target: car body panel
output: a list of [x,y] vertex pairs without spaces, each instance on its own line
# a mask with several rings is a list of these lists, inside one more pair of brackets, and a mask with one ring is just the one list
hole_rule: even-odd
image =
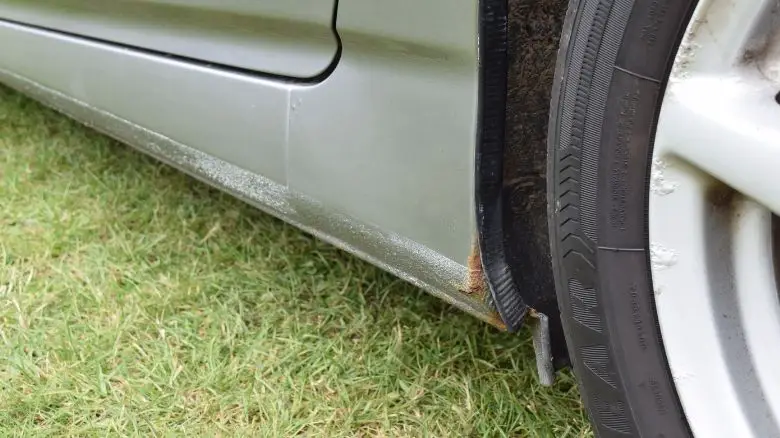
[[49,0],[0,0],[0,13],[5,19],[49,29],[194,60],[295,78],[316,78],[337,61],[339,43],[333,27],[336,0],[269,0],[263,1],[239,0]]
[[197,63],[103,42],[7,20],[3,7],[0,14],[0,80],[100,130],[234,194],[275,215],[376,264],[499,327],[505,327],[486,298],[480,271],[468,265],[476,259],[474,181],[479,72],[477,54],[478,3],[472,0],[387,1],[379,0],[340,0],[337,26],[343,50],[334,68],[315,82],[295,81]]
[[392,1],[341,0],[338,27],[343,43],[342,59],[332,75],[319,85],[294,89],[291,98],[289,153],[289,186],[365,223],[373,224],[416,241],[453,260],[466,264],[476,232],[473,198],[478,94],[477,33],[477,3],[471,0],[396,0]]

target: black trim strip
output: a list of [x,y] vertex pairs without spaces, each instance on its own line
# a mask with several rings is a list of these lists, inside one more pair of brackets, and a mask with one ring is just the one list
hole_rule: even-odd
[[514,332],[520,328],[529,309],[516,286],[507,262],[504,245],[503,202],[503,173],[506,123],[507,75],[508,66],[507,47],[508,6],[506,0],[481,0],[480,5],[480,80],[478,146],[476,157],[476,188],[477,222],[482,265],[491,294],[498,311],[509,331]]

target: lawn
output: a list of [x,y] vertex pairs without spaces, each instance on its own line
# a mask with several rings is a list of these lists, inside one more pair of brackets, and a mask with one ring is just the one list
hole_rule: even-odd
[[475,436],[578,437],[591,435],[572,375],[563,371],[553,389],[537,386],[529,333],[504,334],[382,271],[114,141],[92,131],[5,88],[0,88],[0,436],[352,436]]

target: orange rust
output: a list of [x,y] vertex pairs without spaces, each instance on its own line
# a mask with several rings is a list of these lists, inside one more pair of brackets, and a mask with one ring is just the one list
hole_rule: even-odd
[[500,316],[497,311],[493,311],[487,316],[486,322],[502,331],[507,331],[507,327],[506,325]]
[[[484,302],[489,291],[481,261],[481,254],[477,240],[475,238],[468,260],[467,266],[468,270],[467,277],[464,284],[463,292],[468,295],[476,298],[482,302]],[[506,325],[497,311],[494,310],[484,316],[484,320],[491,325],[503,331],[508,330]]]
[[472,246],[472,249],[468,258],[468,273],[465,285],[465,290],[464,292],[470,295],[475,295],[481,299],[485,298],[488,291],[487,284],[484,277],[483,267],[481,261],[481,255],[479,247],[476,240]]

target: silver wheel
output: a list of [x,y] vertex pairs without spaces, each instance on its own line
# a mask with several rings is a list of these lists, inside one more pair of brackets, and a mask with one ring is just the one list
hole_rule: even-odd
[[667,87],[657,126],[650,183],[649,228],[652,274],[658,318],[669,366],[688,422],[696,437],[759,437],[780,436],[780,349],[780,315],[772,240],[772,213],[780,214],[780,106],[775,97],[780,89],[780,31],[777,0],[701,0],[677,56]]

